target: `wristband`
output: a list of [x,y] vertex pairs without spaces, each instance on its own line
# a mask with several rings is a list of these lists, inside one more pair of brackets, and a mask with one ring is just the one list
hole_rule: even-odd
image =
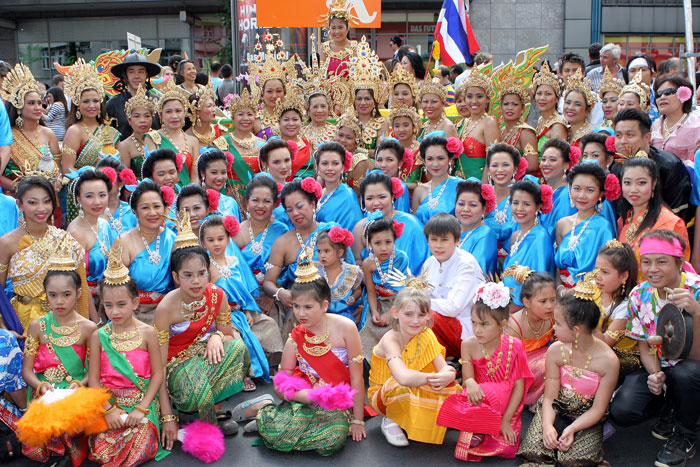
[[352,425],[354,425],[365,426],[365,422],[362,420],[353,419],[348,422]]
[[273,296],[273,298],[277,301],[279,301],[278,295],[281,290],[283,290],[283,288],[279,287],[281,288],[278,288]]
[[178,416],[172,414],[170,415],[165,415],[161,417],[160,421],[163,423],[174,421],[175,422],[179,422],[179,420]]

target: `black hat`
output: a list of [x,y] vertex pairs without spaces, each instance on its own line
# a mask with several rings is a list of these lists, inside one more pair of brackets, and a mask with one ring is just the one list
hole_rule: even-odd
[[135,65],[140,65],[145,67],[150,78],[160,73],[161,68],[158,64],[150,62],[145,55],[139,54],[132,50],[124,59],[122,62],[114,65],[110,68],[110,72],[117,78],[125,78],[126,69],[130,66]]
[[401,38],[399,36],[395,36],[391,38],[391,42],[395,43],[396,45],[400,47],[401,46],[403,42]]

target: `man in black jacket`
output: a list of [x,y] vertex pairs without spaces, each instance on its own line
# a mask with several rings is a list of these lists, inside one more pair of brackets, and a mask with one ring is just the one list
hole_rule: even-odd
[[695,211],[688,208],[692,186],[689,172],[683,162],[672,153],[660,150],[650,144],[651,132],[651,121],[647,114],[637,109],[627,108],[620,111],[614,116],[615,142],[617,155],[610,171],[619,178],[624,160],[642,151],[646,152],[658,167],[663,199],[667,206],[682,219],[689,223]]

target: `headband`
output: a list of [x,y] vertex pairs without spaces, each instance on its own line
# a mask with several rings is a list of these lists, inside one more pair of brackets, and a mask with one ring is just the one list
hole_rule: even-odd
[[[677,238],[673,238],[672,244],[665,240],[660,239],[653,237],[647,237],[642,239],[640,246],[640,257],[649,254],[662,254],[678,258],[683,258],[684,256],[683,248]],[[694,268],[686,261],[683,265],[683,271],[695,273]]]
[[649,68],[649,64],[648,64],[647,60],[642,57],[637,57],[630,62],[627,69],[631,69],[640,67]]

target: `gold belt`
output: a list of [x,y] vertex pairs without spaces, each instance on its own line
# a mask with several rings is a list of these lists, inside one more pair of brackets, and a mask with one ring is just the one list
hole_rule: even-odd
[[59,367],[50,367],[43,372],[43,376],[47,382],[53,383],[57,383],[65,381],[71,382],[72,378],[66,371]]
[[116,405],[123,407],[133,407],[139,404],[143,400],[144,394],[142,392],[135,396],[115,396]]

